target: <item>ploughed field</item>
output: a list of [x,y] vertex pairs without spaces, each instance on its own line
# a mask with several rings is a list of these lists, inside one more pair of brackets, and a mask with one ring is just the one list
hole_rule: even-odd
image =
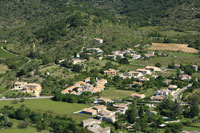
[[165,51],[163,50],[172,51],[179,51],[191,53],[198,53],[198,50],[194,48],[188,47],[188,44],[175,44],[161,43],[152,43],[152,46],[148,49],[153,50],[161,50]]

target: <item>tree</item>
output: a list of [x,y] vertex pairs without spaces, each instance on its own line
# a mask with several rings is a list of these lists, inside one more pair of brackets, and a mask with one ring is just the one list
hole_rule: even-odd
[[127,115],[127,119],[129,123],[134,123],[136,121],[137,113],[136,115],[137,111],[136,108],[132,108],[134,109],[128,110]]
[[127,58],[123,58],[121,59],[120,59],[119,63],[124,64],[129,64],[129,62]]
[[77,72],[81,72],[83,68],[84,67],[78,64],[75,64],[74,66],[73,64],[72,71]]
[[196,116],[198,116],[200,111],[199,112],[199,107],[194,105],[193,104],[190,108],[190,114],[189,112],[190,116],[191,118],[192,116],[192,118]]
[[155,65],[156,67],[160,67],[163,66],[159,63],[156,63]]

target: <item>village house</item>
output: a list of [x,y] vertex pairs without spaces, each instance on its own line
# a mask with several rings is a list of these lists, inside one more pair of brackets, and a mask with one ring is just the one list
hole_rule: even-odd
[[141,72],[139,73],[151,75],[151,71],[150,70],[142,69],[136,69],[136,72]]
[[131,83],[130,86],[131,87],[132,87],[136,85],[138,85],[142,86],[144,84],[141,82],[133,81],[132,85]]
[[99,48],[87,48],[88,51],[95,53],[104,53],[102,52],[104,51]]
[[178,86],[176,85],[169,85],[168,88],[169,90],[173,90],[178,88]]
[[141,77],[137,79],[139,80],[137,81],[142,82],[149,81],[150,79],[145,77]]
[[111,131],[110,127],[107,127],[103,128],[99,125],[96,124],[96,125],[91,126],[87,128],[89,130],[94,133],[110,133]]
[[73,58],[75,59],[71,59],[73,60],[71,61],[73,65],[78,64],[83,64],[83,63],[87,61],[85,60],[84,60]]
[[101,91],[103,91],[105,88],[105,86],[101,84],[96,84],[98,85],[94,87],[98,89]]
[[191,80],[193,78],[189,75],[185,74],[181,75],[179,75],[179,78],[182,80]]
[[101,121],[96,119],[91,118],[91,119],[82,120],[81,123],[82,127],[85,127],[83,128],[88,127],[98,124],[98,125],[101,124]]
[[168,85],[173,81],[168,79],[162,82],[165,84]]
[[94,41],[97,43],[102,44],[103,43],[103,39],[98,38],[94,38]]
[[128,71],[130,72],[125,72],[124,75],[125,76],[129,78],[133,78],[131,77],[135,78],[138,78],[143,76],[144,75],[140,72],[132,71]]
[[41,92],[42,92],[42,86],[40,84],[34,83],[20,82],[15,82],[14,84],[14,88],[11,90],[21,91],[25,93],[28,93],[34,96],[39,97]]
[[107,55],[108,58],[116,60],[116,55]]
[[104,57],[100,56],[96,58],[99,60],[103,60],[103,58]]
[[153,51],[148,51],[145,55],[145,57],[153,57],[155,54],[155,52]]
[[85,82],[88,83],[90,82],[91,78],[92,77],[89,77],[85,79]]
[[110,99],[104,98],[100,97],[102,98],[98,98],[97,101],[99,103],[103,103],[103,102],[107,104],[114,102]]
[[94,106],[93,109],[97,111],[98,114],[100,112],[106,110],[106,106],[102,105],[97,105],[99,106]]
[[108,82],[107,81],[106,79],[99,79],[101,80],[97,80],[97,84],[101,84],[104,85]]
[[192,65],[191,67],[195,69],[195,71],[198,71],[198,65]]
[[116,55],[120,54],[124,54],[120,51],[113,51],[112,54]]
[[174,67],[175,69],[180,68],[180,64],[174,64]]
[[132,58],[135,60],[142,58],[141,57],[141,55],[133,54],[131,54]]
[[153,79],[154,77],[155,79],[159,77],[158,75],[152,75]]
[[161,89],[163,90],[158,90],[156,91],[156,95],[160,95],[165,96],[169,95],[170,91],[167,89]]
[[98,119],[103,120],[108,122],[112,122],[112,123],[116,122],[116,119],[115,112],[107,110],[105,110],[98,112],[97,120]]
[[153,72],[160,72],[162,70],[158,67],[152,66],[146,66],[145,69],[148,70],[152,71]]
[[160,95],[155,95],[157,96],[153,96],[152,95],[151,100],[155,102],[159,102],[163,101],[165,97]]
[[134,93],[131,95],[133,98],[144,99],[145,97],[145,95],[143,94]]
[[76,82],[74,85],[74,86],[79,87],[84,87],[86,84],[86,82],[82,81],[78,81],[80,82]]
[[119,71],[120,70],[111,69],[107,69],[109,70],[104,70],[104,74],[107,75],[116,75]]
[[128,108],[127,104],[122,103],[120,104],[113,104],[113,108],[114,106],[120,114],[125,114],[126,110],[128,110]]
[[82,113],[89,115],[97,115],[97,111],[95,109],[89,108],[84,108],[82,111]]

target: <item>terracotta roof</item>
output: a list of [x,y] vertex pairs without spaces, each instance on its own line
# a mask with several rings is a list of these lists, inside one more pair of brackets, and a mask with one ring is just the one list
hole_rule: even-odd
[[105,109],[107,107],[103,105],[97,105],[99,106],[95,106],[92,108],[97,109]]

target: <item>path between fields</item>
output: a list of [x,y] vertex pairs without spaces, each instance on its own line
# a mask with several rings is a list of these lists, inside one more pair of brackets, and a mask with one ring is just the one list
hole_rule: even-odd
[[4,49],[3,45],[1,48],[4,52],[17,56],[19,56],[15,54],[8,51],[9,50]]
[[23,99],[28,100],[41,99],[50,99],[54,97],[52,96],[41,96],[39,97],[29,97],[15,98],[0,98],[0,101],[6,101],[19,100]]

